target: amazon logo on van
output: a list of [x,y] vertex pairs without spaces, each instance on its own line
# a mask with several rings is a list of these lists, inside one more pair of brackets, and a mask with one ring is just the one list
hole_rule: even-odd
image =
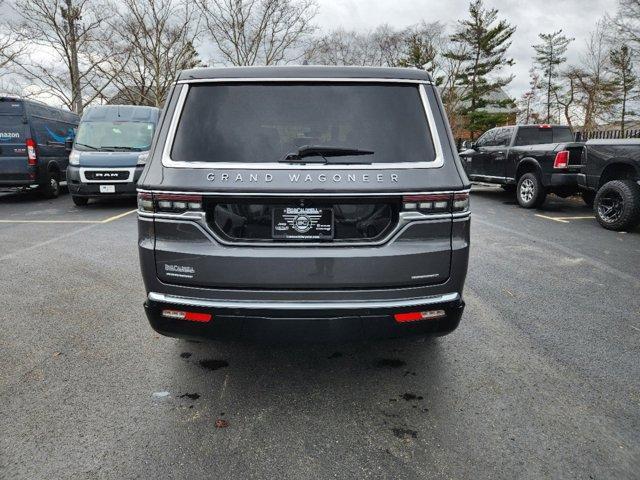
[[7,141],[15,139],[20,139],[20,133],[16,132],[0,132],[0,141]]

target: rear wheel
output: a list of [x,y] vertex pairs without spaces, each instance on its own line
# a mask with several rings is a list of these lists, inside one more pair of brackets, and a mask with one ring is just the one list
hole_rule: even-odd
[[77,206],[86,206],[88,203],[88,199],[87,197],[83,197],[72,195],[72,199],[73,203]]
[[59,173],[55,171],[48,171],[45,181],[41,188],[42,195],[46,198],[57,198],[60,193],[60,186]]
[[521,176],[518,182],[516,193],[518,203],[524,208],[535,208],[540,206],[544,203],[546,196],[546,192],[538,176],[534,173],[526,173]]
[[607,183],[600,188],[596,195],[594,205],[594,211],[596,218],[602,227],[610,230],[619,231],[631,230],[640,223],[640,187],[634,180],[615,180]]

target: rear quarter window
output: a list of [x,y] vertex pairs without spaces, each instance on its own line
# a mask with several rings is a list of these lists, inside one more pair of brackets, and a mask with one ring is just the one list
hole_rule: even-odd
[[417,84],[340,84],[303,82],[299,84],[290,83],[201,84],[191,86],[182,111],[171,152],[171,160],[186,162],[208,162],[269,163],[276,162],[305,145],[320,145],[371,150],[375,153],[367,158],[371,163],[432,162],[436,156],[426,115]]
[[572,142],[574,139],[572,131],[569,127],[562,127],[542,128],[535,126],[530,127],[520,127],[517,133],[515,145],[518,146],[522,146],[539,144],[562,143]]

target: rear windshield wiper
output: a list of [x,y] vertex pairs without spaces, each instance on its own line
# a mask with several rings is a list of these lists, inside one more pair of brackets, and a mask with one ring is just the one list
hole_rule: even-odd
[[371,164],[371,160],[359,160],[334,158],[334,157],[357,156],[373,155],[375,151],[344,147],[314,145],[301,146],[295,153],[288,153],[284,158],[279,160],[279,162],[286,163],[311,163],[334,164]]

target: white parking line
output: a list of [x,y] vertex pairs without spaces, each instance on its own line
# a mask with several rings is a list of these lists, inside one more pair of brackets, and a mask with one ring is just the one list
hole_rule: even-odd
[[137,212],[137,208],[132,210],[128,211],[118,215],[113,216],[104,220],[98,223],[108,223],[115,220],[122,218],[135,212]]
[[543,215],[539,214],[535,214],[535,216],[541,218],[550,220],[555,221],[561,223],[570,223],[569,221],[553,217]]
[[596,217],[592,216],[573,216],[553,217],[540,214],[535,214],[535,216],[546,219],[555,221],[561,223],[570,223],[570,220],[578,220],[593,219]]
[[0,224],[8,224],[12,223],[23,224],[103,224],[111,222],[117,220],[137,211],[136,209],[101,220],[20,220],[0,219]]

